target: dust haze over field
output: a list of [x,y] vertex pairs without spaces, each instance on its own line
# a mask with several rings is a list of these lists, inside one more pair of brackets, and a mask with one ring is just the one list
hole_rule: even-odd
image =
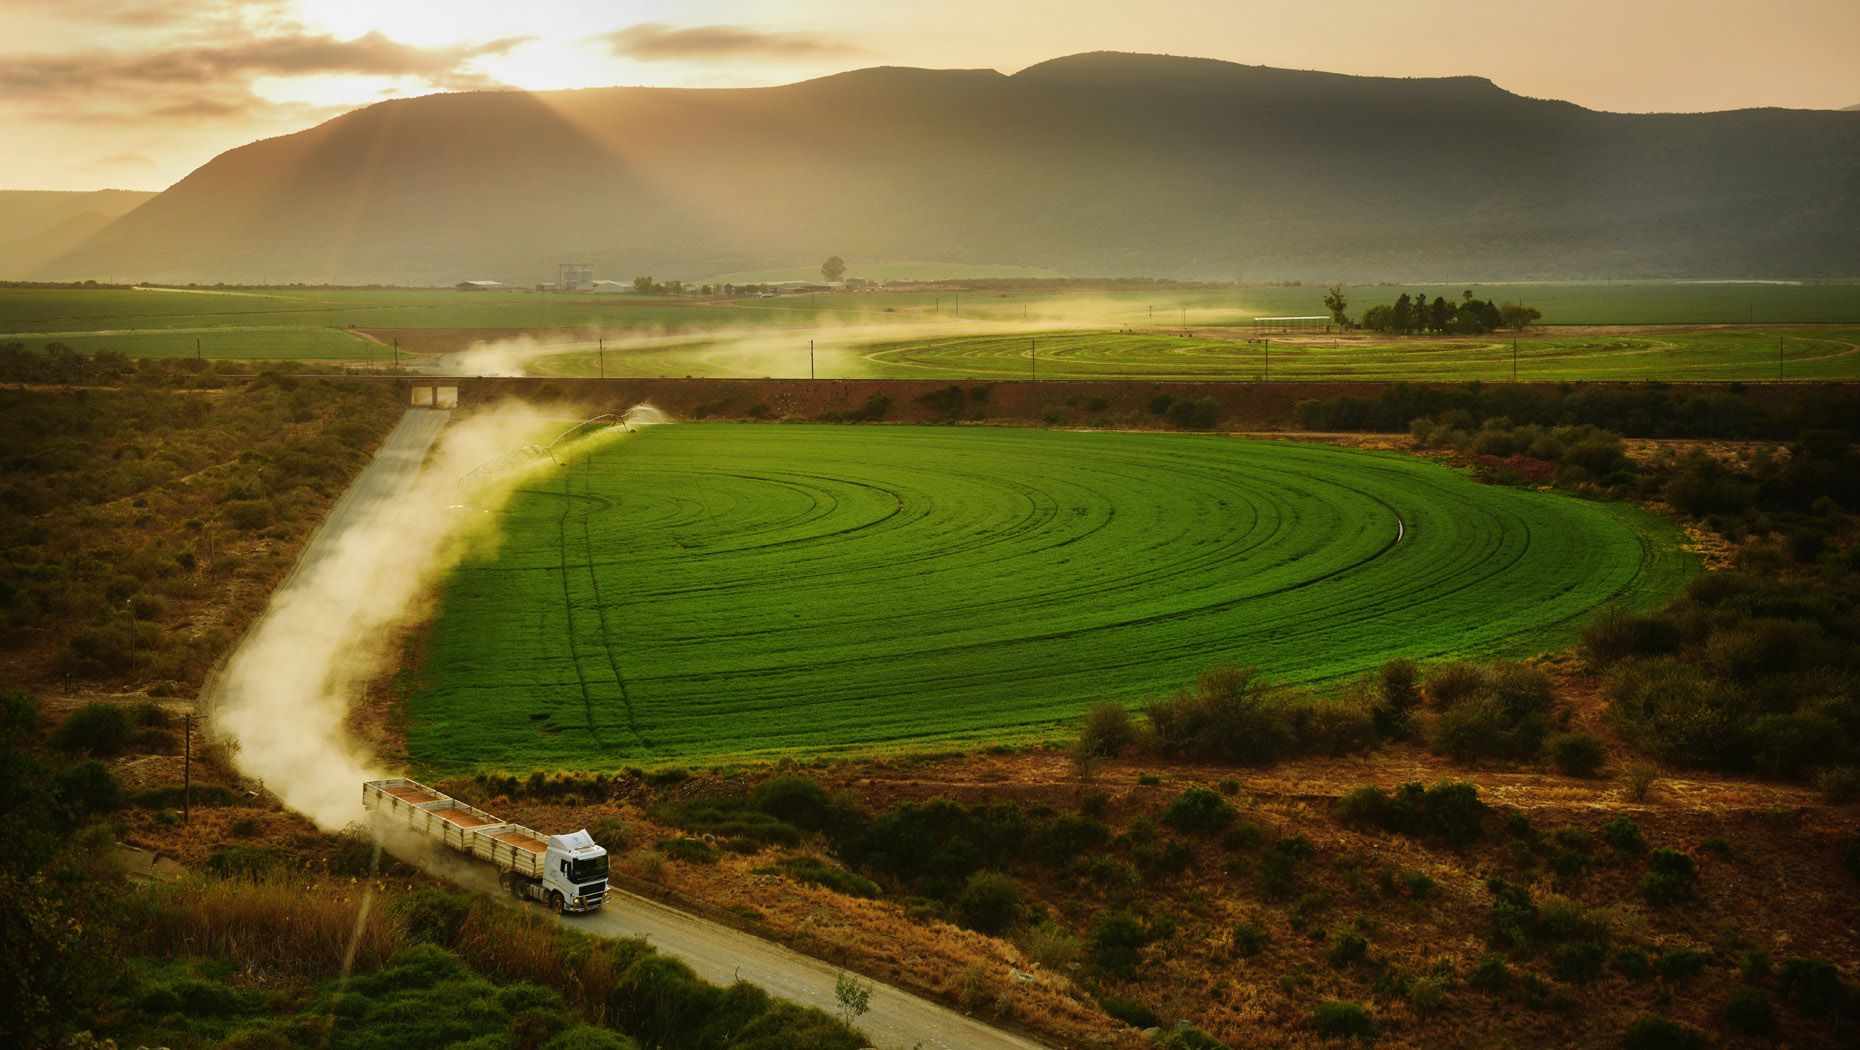
[[[433,369],[441,374],[522,376],[539,373],[532,366],[547,358],[594,350],[603,343],[614,375],[627,375],[627,357],[677,349],[695,353],[707,366],[744,376],[806,375],[808,343],[812,343],[817,374],[824,376],[843,375],[869,344],[976,337],[1037,336],[1046,333],[1147,323],[1143,304],[1106,296],[1042,297],[1034,302],[972,295],[970,309],[981,316],[916,320],[908,313],[863,312],[850,318],[825,316],[792,326],[755,324],[691,327],[650,326],[615,335],[591,326],[578,340],[552,340],[525,335],[476,342],[453,357],[442,357]],[[1222,303],[1218,308],[1166,307],[1161,323],[1227,321],[1255,315],[1242,305]]]
[[327,527],[336,529],[273,597],[269,608],[231,658],[216,685],[213,718],[217,731],[237,744],[236,763],[288,805],[328,829],[341,828],[360,816],[360,784],[387,774],[354,747],[345,725],[360,686],[383,667],[394,627],[413,616],[429,584],[469,551],[493,548],[500,538],[491,515],[523,479],[554,464],[547,456],[515,469],[474,480],[470,493],[461,493],[461,477],[561,427],[561,416],[516,403],[462,417],[443,431],[427,461],[405,491],[358,499],[353,509],[338,508]]

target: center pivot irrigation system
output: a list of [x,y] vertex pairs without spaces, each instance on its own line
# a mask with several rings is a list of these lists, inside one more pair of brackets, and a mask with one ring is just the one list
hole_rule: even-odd
[[587,437],[616,430],[635,431],[638,427],[668,423],[670,419],[663,411],[649,404],[641,403],[620,414],[605,413],[580,421],[567,429],[546,444],[526,444],[503,454],[469,471],[457,480],[457,487],[461,493],[482,483],[527,467],[543,459],[560,464],[555,453],[558,448]]

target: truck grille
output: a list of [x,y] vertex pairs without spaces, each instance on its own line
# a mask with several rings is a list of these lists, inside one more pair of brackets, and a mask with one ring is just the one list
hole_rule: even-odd
[[607,883],[604,881],[588,884],[580,887],[580,892],[583,897],[591,899],[599,897],[605,893],[607,889]]

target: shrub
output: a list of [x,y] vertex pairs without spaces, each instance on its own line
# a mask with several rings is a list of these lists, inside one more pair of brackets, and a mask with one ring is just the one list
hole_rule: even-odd
[[1044,921],[1024,928],[1015,936],[1015,943],[1029,960],[1048,970],[1062,973],[1076,963],[1083,951],[1083,941],[1069,930],[1050,921]]
[[1327,954],[1327,959],[1334,968],[1343,969],[1367,958],[1368,946],[1366,939],[1357,933],[1345,931],[1337,934]]
[[1587,778],[1598,772],[1606,760],[1606,752],[1603,742],[1594,735],[1582,733],[1569,733],[1552,736],[1547,745],[1550,756],[1560,771],[1569,776]]
[[53,779],[53,791],[67,809],[77,816],[106,813],[122,808],[125,803],[125,796],[116,778],[101,761],[89,760],[69,767],[58,772]]
[[1860,767],[1850,766],[1839,766],[1823,770],[1817,777],[1817,785],[1825,800],[1832,804],[1840,805],[1849,803],[1860,797]]
[[1679,633],[1675,622],[1660,616],[1643,616],[1631,614],[1616,606],[1608,606],[1581,631],[1582,648],[1589,662],[1596,667],[1606,667],[1625,659],[1670,654],[1678,649]]
[[438,944],[450,944],[471,909],[471,898],[463,894],[437,889],[417,889],[392,900],[391,910],[405,925],[410,940],[431,942]]
[[1334,811],[1338,819],[1351,824],[1368,824],[1391,832],[1438,839],[1456,847],[1482,836],[1485,804],[1479,800],[1476,785],[1461,781],[1443,780],[1424,788],[1417,781],[1402,785],[1391,794],[1378,787],[1368,786],[1354,789],[1339,799]]
[[1657,768],[1643,764],[1630,768],[1623,777],[1625,798],[1637,802],[1645,801],[1650,795],[1653,787],[1659,777]]
[[1664,906],[1697,898],[1697,880],[1696,865],[1688,854],[1668,848],[1661,848],[1654,851],[1651,858],[1651,870],[1641,879],[1640,890],[1645,901],[1655,906]]
[[833,807],[824,787],[812,779],[796,775],[777,775],[763,781],[750,794],[749,803],[754,809],[796,827],[817,831],[826,829],[830,822]]
[[1145,715],[1155,731],[1159,746],[1165,751],[1198,760],[1262,764],[1289,754],[1297,742],[1279,700],[1260,680],[1254,669],[1221,667],[1202,674],[1195,690],[1179,692],[1170,698],[1146,705]]
[[1321,1037],[1328,1039],[1366,1039],[1374,1036],[1375,1026],[1373,1018],[1366,1009],[1356,1003],[1337,1001],[1328,1001],[1318,1005],[1313,1012],[1313,1025]]
[[1410,659],[1396,659],[1384,663],[1378,672],[1375,704],[1371,706],[1371,714],[1376,732],[1381,736],[1392,739],[1405,739],[1412,729],[1412,713],[1421,700],[1417,665]]
[[1587,983],[1600,975],[1607,952],[1601,945],[1591,941],[1577,941],[1559,945],[1551,951],[1552,968],[1558,979],[1571,983]]
[[719,857],[717,850],[702,840],[693,838],[666,838],[658,841],[657,848],[664,856],[672,860],[690,863],[715,864]]
[[1186,429],[1208,429],[1213,427],[1219,422],[1221,415],[1221,408],[1218,401],[1211,397],[1204,397],[1193,401],[1175,400],[1167,405],[1166,413],[1171,423],[1178,427]]
[[1255,848],[1263,839],[1264,834],[1258,823],[1242,820],[1230,827],[1222,836],[1220,845],[1223,850],[1232,851]]
[[107,702],[95,702],[78,709],[50,735],[48,743],[53,749],[69,753],[81,753],[101,757],[118,755],[127,748],[135,732],[135,727],[128,711],[118,705]]
[[1088,852],[1110,842],[1110,829],[1101,821],[1082,815],[1063,816],[1036,830],[1033,835],[1033,848],[1048,865],[1057,868],[1062,867]]
[[879,887],[870,880],[815,856],[807,855],[788,859],[776,868],[770,869],[802,883],[819,886],[844,895],[868,899],[882,896]]
[[1129,912],[1119,910],[1100,915],[1089,937],[1090,950],[1095,963],[1100,969],[1117,977],[1129,979],[1141,961],[1141,949],[1151,941],[1150,933],[1141,920]]
[[1792,957],[1783,961],[1778,973],[1778,989],[1783,998],[1806,1014],[1817,1015],[1832,1011],[1841,1003],[1845,989],[1838,970],[1832,965],[1822,960],[1813,958]]
[[1774,1008],[1768,993],[1759,989],[1744,988],[1734,993],[1725,1005],[1723,1011],[1726,1022],[1737,1032],[1750,1036],[1761,1036],[1769,1033],[1775,1024]]
[[1707,1044],[1703,1037],[1693,1030],[1658,1016],[1646,1015],[1637,1019],[1626,1032],[1623,1039],[1624,1050],[1704,1050]]
[[1086,712],[1077,745],[1080,752],[1087,755],[1106,757],[1112,756],[1136,741],[1136,728],[1127,709],[1120,703],[1107,701],[1096,704]]
[[1695,949],[1680,947],[1665,950],[1660,957],[1659,968],[1662,978],[1670,982],[1689,979],[1703,972],[1711,958],[1709,954]]
[[1178,831],[1191,834],[1211,834],[1224,829],[1232,823],[1236,815],[1234,808],[1213,791],[1198,786],[1186,790],[1172,801],[1162,818],[1164,824]]
[[1613,850],[1623,853],[1638,852],[1645,847],[1639,828],[1632,820],[1624,817],[1616,817],[1603,824],[1600,831],[1603,841]]
[[1098,1001],[1106,1014],[1134,1028],[1143,1029],[1157,1027],[1160,1021],[1154,1011],[1135,1001],[1108,996]]
[[1242,956],[1251,957],[1259,955],[1270,942],[1271,938],[1269,932],[1261,925],[1249,919],[1236,924],[1233,929],[1232,934],[1234,949]]
[[1012,878],[1002,873],[985,871],[972,874],[963,887],[955,902],[955,914],[960,924],[984,933],[994,934],[1004,930],[1018,919],[1021,909],[1019,887]]
[[1492,953],[1488,953],[1482,957],[1468,978],[1468,982],[1471,987],[1490,994],[1501,994],[1511,986],[1513,975],[1510,967],[1502,956]]
[[1617,949],[1612,958],[1611,963],[1614,969],[1628,979],[1638,981],[1646,980],[1652,976],[1652,966],[1648,955],[1644,949],[1629,945]]

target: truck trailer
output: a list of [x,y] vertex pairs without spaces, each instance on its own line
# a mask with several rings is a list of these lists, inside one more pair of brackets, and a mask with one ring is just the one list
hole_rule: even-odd
[[608,890],[609,861],[606,849],[595,843],[585,829],[567,835],[547,835],[499,818],[405,777],[366,782],[363,787],[363,805],[380,825],[409,828],[456,851],[497,865],[500,885],[517,898],[543,902],[558,912],[577,913],[598,910],[605,902]]

